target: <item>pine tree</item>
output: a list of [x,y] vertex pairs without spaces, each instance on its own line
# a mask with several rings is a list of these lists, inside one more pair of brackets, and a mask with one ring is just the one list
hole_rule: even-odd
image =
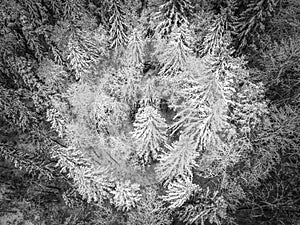
[[146,106],[143,108],[139,109],[138,113],[137,113],[135,122],[134,123],[134,131],[132,132],[132,136],[137,146],[137,156],[141,159],[143,164],[148,164],[153,161],[157,160],[159,154],[162,150],[163,146],[166,142],[167,138],[166,137],[166,130],[167,126],[164,119],[163,119],[155,108],[151,106]]
[[70,60],[70,64],[71,66],[75,71],[75,72],[77,79],[78,79],[84,76],[84,74],[89,72],[89,67],[88,62],[89,58],[87,52],[80,48],[80,45],[78,40],[75,36],[71,36],[70,39],[68,48],[70,52],[68,55],[68,59]]
[[[21,146],[16,146],[17,147],[12,146],[9,144],[0,143],[0,154],[1,158],[3,158],[8,162],[12,163],[12,164],[16,168],[20,170],[24,171],[32,175],[30,176],[36,177],[39,179],[43,179],[45,178],[50,180],[54,178],[54,170],[53,163],[50,162],[52,161],[47,160],[45,156],[42,156],[36,153],[32,153],[26,149],[25,150],[19,147],[22,146],[27,147],[27,148],[32,147],[28,144],[22,143],[18,144]],[[30,149],[31,151],[34,149]]]

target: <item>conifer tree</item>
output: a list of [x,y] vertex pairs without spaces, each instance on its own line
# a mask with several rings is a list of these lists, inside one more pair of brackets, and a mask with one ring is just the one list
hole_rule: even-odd
[[[0,131],[0,224],[3,219],[3,209],[15,207],[21,210],[24,205],[37,206],[38,212],[42,206],[35,202],[37,190],[55,189],[70,207],[75,207],[70,193],[78,193],[77,198],[89,212],[86,217],[92,217],[93,210],[98,210],[98,221],[77,221],[77,215],[64,218],[59,222],[46,221],[45,223],[58,224],[170,224],[172,219],[179,219],[188,224],[222,224],[233,222],[229,216],[237,218],[236,222],[243,224],[284,224],[297,224],[299,220],[299,136],[299,81],[300,49],[299,45],[300,3],[296,0],[212,0],[191,1],[187,0],[119,0],[108,1],[56,0],[2,0],[0,7]],[[24,180],[32,186],[17,196],[25,194],[23,202],[10,202],[14,195],[5,191],[7,186],[15,191]],[[10,175],[22,176],[21,182],[14,182]],[[160,191],[148,192],[150,186]],[[45,222],[34,220],[33,224]],[[55,186],[62,181],[62,187]],[[55,187],[48,188],[49,183]]]
[[[101,26],[96,29],[92,29],[88,27],[81,27],[81,29],[75,28],[73,30],[68,38],[68,43],[66,47],[66,53],[65,51],[66,59],[69,61],[71,69],[75,70],[75,75],[77,79],[86,79],[88,75],[92,72],[96,65],[106,54],[106,43],[107,39],[106,35],[100,34],[104,32],[103,28]],[[78,26],[82,25],[79,22]],[[69,23],[68,26],[72,26]]]
[[141,95],[139,104],[142,106],[146,106],[150,105],[156,107],[160,106],[159,105],[159,102],[162,96],[161,91],[159,84],[159,78],[153,77],[149,77],[148,79],[140,83],[140,87]]
[[142,197],[140,201],[138,203],[136,209],[131,211],[128,216],[127,225],[150,225],[154,224],[161,225],[169,225],[173,222],[170,216],[170,212],[164,205],[164,203],[160,198],[158,191],[151,187],[148,187],[147,189],[142,192]]
[[89,202],[95,201],[96,202],[100,202],[107,198],[111,195],[114,184],[114,179],[109,168],[107,168],[104,166],[94,166],[90,159],[84,156],[84,154],[79,150],[73,147],[61,148],[63,147],[53,149],[53,157],[58,159],[57,167],[61,168],[61,173],[67,173],[69,178],[73,179],[76,188],[79,193]]
[[139,192],[139,185],[137,184],[133,184],[128,180],[124,181],[126,182],[117,182],[117,186],[115,191],[112,192],[114,195],[113,199],[116,206],[124,211],[129,210],[135,207],[138,201],[140,201],[141,194]]
[[[212,165],[217,162],[222,163],[220,158],[225,157],[230,161],[226,161],[228,165],[232,165],[238,161],[239,155],[234,151],[228,151],[236,136],[236,128],[230,121],[230,106],[235,105],[234,98],[237,91],[239,78],[242,80],[247,74],[243,67],[242,61],[233,58],[229,55],[229,51],[225,45],[218,49],[215,55],[207,55],[201,59],[197,59],[191,66],[194,76],[187,76],[185,81],[186,87],[180,90],[181,94],[185,99],[182,103],[174,107],[178,109],[178,113],[175,117],[175,121],[172,126],[175,131],[181,130],[181,135],[190,136],[194,141],[193,149],[203,152],[207,157],[203,156],[199,163],[201,169],[207,170]],[[222,167],[220,163],[218,170],[212,168],[208,170],[217,172],[221,168],[226,169],[226,162]],[[215,176],[207,171],[208,176]]]
[[109,3],[110,4],[109,8],[110,16],[109,20],[110,28],[109,32],[110,38],[110,45],[111,49],[113,49],[119,51],[124,47],[125,43],[127,43],[128,39],[127,30],[128,30],[128,26],[126,23],[126,18],[125,14],[124,7],[127,7],[120,1],[122,0],[114,0]]
[[[109,95],[114,97],[127,104],[132,107],[137,103],[140,97],[141,93],[141,89],[140,85],[142,77],[140,67],[131,65],[126,65],[121,68],[117,71],[113,70],[106,72],[101,80],[101,86]],[[126,64],[126,60],[125,61]]]
[[139,109],[138,113],[137,113],[135,122],[134,123],[134,131],[132,132],[132,136],[137,146],[137,154],[140,159],[144,165],[152,162],[153,161],[157,160],[159,153],[162,152],[163,145],[165,144],[167,139],[166,136],[166,130],[167,126],[164,119],[163,119],[155,108],[151,106],[146,106],[143,108]]
[[182,177],[184,179],[191,179],[193,176],[193,168],[197,167],[196,159],[199,157],[199,153],[195,151],[193,140],[187,136],[181,135],[179,141],[177,141],[171,146],[167,146],[168,151],[163,154],[159,157],[159,164],[156,169],[157,174],[160,181],[166,184],[170,183],[174,179],[178,177]]
[[175,27],[173,31],[170,34],[169,40],[160,39],[157,41],[162,42],[157,44],[156,48],[157,48],[156,52],[158,60],[162,66],[160,70],[159,75],[168,76],[174,76],[180,72],[185,70],[188,60],[192,53],[191,48],[192,37],[191,36],[191,32],[189,29],[187,24],[183,24],[179,27]]
[[144,62],[144,48],[145,42],[143,39],[142,33],[138,26],[137,28],[134,28],[130,36],[129,37],[126,57],[127,59],[127,61],[130,65],[137,66]]
[[195,193],[193,197],[196,201],[196,204],[192,201],[189,203],[178,213],[181,220],[187,224],[205,224],[205,222],[209,222],[211,224],[215,224],[219,225],[223,224],[227,222],[233,222],[228,219],[227,212],[227,205],[226,201],[222,195],[222,194],[217,191],[214,191],[209,188],[210,187],[204,188],[197,187],[194,191]]
[[197,185],[193,184],[191,178],[185,177],[179,177],[174,181],[169,184],[167,188],[167,192],[165,196],[162,197],[163,200],[169,203],[170,203],[169,208],[173,209],[181,207],[192,195],[194,195],[195,190],[199,188]]
[[183,24],[187,23],[188,21],[188,15],[191,11],[192,7],[192,4],[190,0],[164,0],[160,6],[159,4],[159,10],[154,16],[154,17],[157,22],[157,24],[155,28],[156,32],[157,32],[162,35],[167,35],[171,33],[173,31],[174,27],[179,27]]
[[273,15],[276,9],[276,7],[279,1],[267,0],[251,0],[247,5],[246,10],[242,12],[235,23],[236,34],[238,39],[238,49],[241,50],[247,46],[245,45],[250,45],[254,43],[259,40],[261,35],[266,29],[267,22]]
[[203,46],[200,55],[203,56],[206,54],[214,54],[219,50],[223,43],[221,42],[224,41],[223,37],[225,33],[226,27],[226,21],[223,14],[218,16],[213,20],[211,25],[208,29],[203,42],[202,45]]

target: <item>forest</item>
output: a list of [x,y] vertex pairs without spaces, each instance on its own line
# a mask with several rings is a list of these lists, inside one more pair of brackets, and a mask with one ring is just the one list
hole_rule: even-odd
[[300,0],[0,0],[0,225],[228,225],[300,225]]

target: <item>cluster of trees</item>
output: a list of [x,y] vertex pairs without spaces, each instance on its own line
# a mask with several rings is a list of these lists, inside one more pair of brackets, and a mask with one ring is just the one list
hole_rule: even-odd
[[300,220],[300,57],[300,1],[295,0],[47,0],[1,0],[0,16],[0,224],[104,224],[141,225],[200,224],[298,224]]

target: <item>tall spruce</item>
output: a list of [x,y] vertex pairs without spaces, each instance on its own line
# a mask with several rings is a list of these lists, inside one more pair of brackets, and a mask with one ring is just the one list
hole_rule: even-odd
[[159,155],[162,151],[165,144],[167,140],[166,131],[167,126],[165,121],[154,107],[150,106],[146,106],[143,108],[139,109],[138,113],[137,113],[135,121],[133,125],[135,130],[132,132],[132,136],[137,146],[137,156],[141,159],[143,165],[149,164],[157,159]]

